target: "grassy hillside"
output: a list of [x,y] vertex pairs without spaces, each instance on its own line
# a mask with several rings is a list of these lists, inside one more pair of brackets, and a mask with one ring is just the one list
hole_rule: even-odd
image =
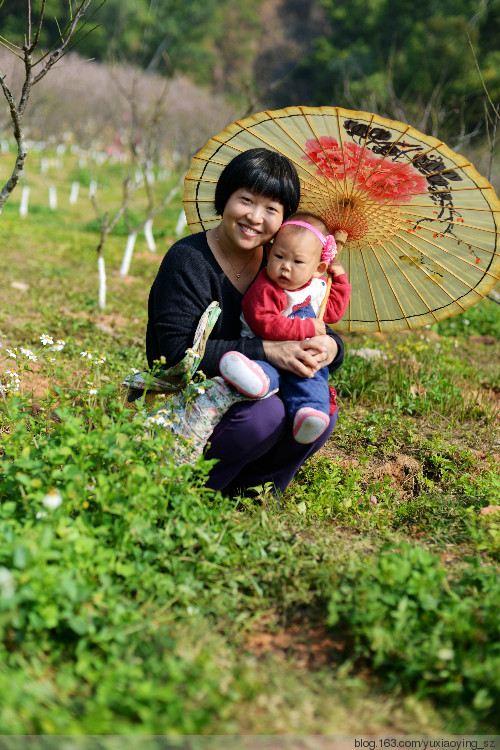
[[[76,155],[49,155],[48,172],[40,174],[41,153],[29,161],[30,202],[27,217],[19,217],[20,188],[2,213],[0,370],[4,393],[0,398],[0,734],[380,734],[499,733],[500,657],[498,613],[500,598],[500,380],[500,306],[489,299],[455,319],[409,334],[346,337],[347,359],[335,380],[340,402],[339,425],[324,450],[302,468],[279,507],[265,487],[233,504],[202,488],[207,465],[176,468],[170,458],[171,438],[144,431],[145,411],[125,405],[119,382],[134,368],[143,369],[147,294],[162,256],[173,240],[181,204],[179,195],[155,222],[156,254],[139,235],[128,277],[118,275],[128,232],[121,222],[104,247],[109,284],[107,309],[98,310],[96,254],[98,229],[88,195],[89,182],[97,180],[100,209],[113,211],[119,203],[121,166],[79,162]],[[159,199],[176,181],[161,174],[154,187]],[[48,184],[57,187],[58,209],[49,208]],[[69,205],[71,183],[81,182],[79,201]],[[12,155],[1,154],[0,175],[6,176]],[[132,208],[139,222],[143,205]]]

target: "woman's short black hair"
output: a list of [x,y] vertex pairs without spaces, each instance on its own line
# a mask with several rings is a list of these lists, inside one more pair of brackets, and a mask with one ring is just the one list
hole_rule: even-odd
[[279,202],[284,206],[284,219],[297,210],[300,198],[300,183],[297,171],[293,163],[283,155],[266,148],[254,148],[243,152],[234,157],[224,168],[220,175],[216,186],[214,204],[216,214],[222,216],[224,209],[229,198],[236,190],[243,188],[249,189],[260,195]]

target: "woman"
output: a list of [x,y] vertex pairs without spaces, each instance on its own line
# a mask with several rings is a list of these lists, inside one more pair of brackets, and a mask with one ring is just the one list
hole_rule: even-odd
[[[218,227],[182,239],[173,245],[163,260],[149,296],[146,347],[149,365],[164,355],[168,367],[180,361],[192,343],[198,320],[211,301],[218,301],[222,311],[208,341],[200,367],[207,377],[219,375],[219,360],[227,351],[236,350],[253,359],[265,360],[277,367],[306,378],[327,364],[332,372],[342,364],[344,353],[343,341],[334,331],[303,341],[264,341],[258,338],[242,339],[240,335],[240,314],[243,295],[265,264],[265,246],[273,238],[283,221],[297,210],[300,197],[300,182],[294,166],[286,157],[264,148],[257,148],[239,154],[223,170],[216,186],[214,206],[216,214],[222,217]],[[260,401],[245,401],[232,406],[213,431],[206,459],[218,459],[207,478],[207,486],[232,496],[270,481],[278,492],[287,487],[298,468],[327,441],[336,423],[337,411],[332,415],[329,426],[317,441],[305,446],[294,441],[283,403],[277,394]]]

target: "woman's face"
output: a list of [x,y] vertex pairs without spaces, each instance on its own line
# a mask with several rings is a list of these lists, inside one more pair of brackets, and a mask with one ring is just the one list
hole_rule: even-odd
[[283,220],[284,214],[284,206],[279,202],[255,193],[251,189],[241,188],[231,194],[227,202],[223,213],[220,233],[228,243],[232,243],[234,247],[243,250],[252,250],[267,243],[277,232]]

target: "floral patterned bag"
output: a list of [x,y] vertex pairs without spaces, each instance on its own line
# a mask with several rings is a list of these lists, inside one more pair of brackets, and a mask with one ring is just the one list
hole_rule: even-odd
[[203,313],[196,330],[192,347],[187,350],[184,358],[176,365],[153,374],[146,372],[136,372],[126,378],[121,385],[129,391],[129,401],[151,393],[156,394],[163,393],[171,395],[161,407],[147,417],[146,426],[153,429],[163,428],[168,430],[179,438],[175,446],[175,463],[195,463],[203,451],[213,430],[229,408],[235,403],[252,399],[238,392],[221,377],[215,377],[211,379],[195,381],[197,369],[203,357],[207,340],[221,312],[218,302],[212,302]]

